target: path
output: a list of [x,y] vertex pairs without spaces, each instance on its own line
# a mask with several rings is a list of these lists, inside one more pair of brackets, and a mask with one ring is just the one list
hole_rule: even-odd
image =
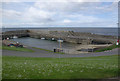
[[22,52],[18,51],[4,50],[2,51],[2,55],[5,56],[15,56],[28,57],[47,57],[60,58],[73,57],[87,57],[100,56],[116,55],[118,54],[118,50],[120,50],[119,48],[114,49],[109,51],[101,52],[92,53],[80,54],[58,54],[46,51],[38,49],[28,47],[31,49],[35,51],[36,52]]

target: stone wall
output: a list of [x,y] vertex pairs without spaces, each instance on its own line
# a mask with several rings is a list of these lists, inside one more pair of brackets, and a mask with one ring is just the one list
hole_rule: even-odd
[[29,36],[28,31],[29,30],[18,30],[14,31],[10,31],[4,32],[2,34],[2,39],[11,38],[14,36],[17,36],[19,38],[24,37],[28,37]]
[[67,42],[81,44],[109,44],[116,43],[117,38],[114,36],[100,35],[88,33],[75,32],[71,31],[57,31],[41,30],[18,30],[14,31],[10,31],[4,32],[2,34],[2,39],[11,38],[14,36],[17,36],[18,38],[23,37],[31,37],[41,39],[39,38],[44,38],[48,40],[51,40],[53,38],[56,40],[62,39],[64,42]]
[[109,44],[116,43],[117,38],[114,36],[100,35],[88,33],[75,32],[71,31],[51,31],[43,30],[45,31],[41,30],[29,30],[29,33],[30,37],[39,38],[43,38],[43,37],[47,39],[51,40],[51,38],[54,38],[56,40],[60,39],[64,40],[64,42],[76,43],[79,44]]

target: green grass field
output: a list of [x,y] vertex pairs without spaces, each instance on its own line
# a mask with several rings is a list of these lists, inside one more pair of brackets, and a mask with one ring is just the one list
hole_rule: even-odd
[[108,56],[90,57],[72,58],[41,58],[23,57],[15,57],[3,56],[3,73],[2,75],[3,79],[94,79],[107,78],[116,77],[118,74],[118,56],[116,55],[112,56]]
[[5,50],[9,50],[18,51],[31,52],[35,52],[32,50],[27,48],[23,48],[17,47],[19,48],[14,47],[4,46],[0,47]]
[[115,48],[120,48],[120,45],[116,45],[114,44],[108,47],[103,48],[95,51],[96,52],[101,52],[114,49]]
[[2,54],[0,54],[0,81],[2,81]]

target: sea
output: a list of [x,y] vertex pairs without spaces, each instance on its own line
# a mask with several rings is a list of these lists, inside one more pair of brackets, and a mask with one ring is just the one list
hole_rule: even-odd
[[81,32],[91,33],[95,34],[106,35],[118,36],[119,29],[117,28],[99,28],[95,27],[97,28],[89,27],[61,27],[57,28],[59,27],[55,27],[51,28],[47,27],[43,28],[45,27],[41,28],[31,27],[33,28],[2,28],[2,32],[9,31],[22,30],[30,29],[33,30],[40,29],[41,30],[45,30],[58,31],[68,31]]

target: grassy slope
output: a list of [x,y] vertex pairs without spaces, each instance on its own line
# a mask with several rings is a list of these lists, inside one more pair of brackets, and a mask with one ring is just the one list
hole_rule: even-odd
[[120,45],[118,45],[118,46],[114,44],[108,47],[106,47],[102,49],[97,50],[94,52],[101,52],[114,49],[115,48],[120,48]]
[[2,55],[0,53],[0,81],[2,80]]
[[2,46],[2,49],[7,50],[20,51],[31,52],[35,52],[33,50],[26,48],[18,48],[14,47]]
[[[31,52],[35,52],[33,50],[26,48],[20,48],[12,47],[4,46],[0,46],[0,49],[8,50],[19,51]],[[51,52],[53,52],[54,53],[53,51],[45,49],[33,47],[33,48],[46,51]],[[56,53],[63,54],[65,53],[59,52],[54,52]]]
[[118,56],[107,56],[93,57],[75,58],[37,58],[19,57],[12,57],[4,56],[3,59],[3,79],[37,79],[90,79],[107,78],[117,76],[118,68]]

